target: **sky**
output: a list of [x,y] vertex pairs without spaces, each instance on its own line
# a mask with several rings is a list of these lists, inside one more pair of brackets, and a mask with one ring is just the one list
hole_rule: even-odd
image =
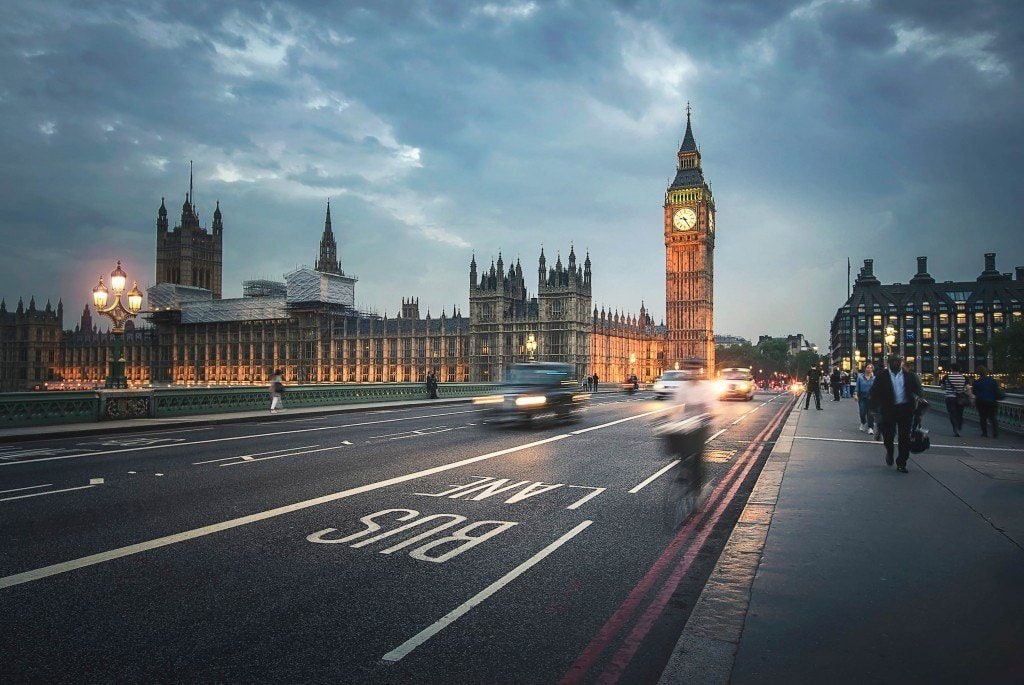
[[155,282],[156,212],[164,196],[174,225],[194,166],[195,201],[205,227],[219,199],[224,221],[224,297],[240,297],[243,279],[274,278],[316,260],[328,197],[343,270],[357,277],[357,305],[393,317],[403,297],[418,296],[422,314],[468,308],[469,261],[521,260],[531,294],[542,244],[550,264],[571,249],[592,256],[594,305],[637,314],[642,301],[659,321],[665,306],[663,204],[691,103],[693,129],[716,202],[715,333],[747,337],[801,333],[826,350],[829,321],[847,297],[847,259],[857,268],[869,257],[882,283],[907,282],[922,255],[936,280],[971,280],[983,270],[983,253],[995,251],[1001,272],[1024,264],[1024,92],[1024,2],[986,1],[754,0],[405,2],[5,1],[0,9],[0,293],[12,310],[20,298],[65,303],[65,328],[73,328],[100,274],[108,275],[118,258],[143,289]]

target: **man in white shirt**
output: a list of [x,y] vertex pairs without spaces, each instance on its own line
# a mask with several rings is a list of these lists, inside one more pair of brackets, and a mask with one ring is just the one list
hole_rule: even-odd
[[877,379],[872,387],[869,400],[870,404],[877,409],[881,417],[881,431],[886,450],[885,459],[887,465],[894,465],[894,446],[899,445],[895,458],[896,469],[901,473],[907,473],[907,463],[909,456],[910,436],[914,413],[918,399],[922,397],[923,391],[919,377],[913,372],[902,368],[902,359],[893,353],[888,360],[888,368],[877,375]]

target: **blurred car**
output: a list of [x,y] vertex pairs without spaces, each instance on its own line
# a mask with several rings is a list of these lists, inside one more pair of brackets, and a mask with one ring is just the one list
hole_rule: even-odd
[[750,368],[726,368],[721,371],[716,386],[720,399],[728,399],[737,398],[748,401],[753,399],[755,388],[754,380]]
[[590,392],[581,392],[571,364],[547,362],[513,364],[507,375],[507,379],[496,394],[474,398],[474,404],[484,410],[485,421],[490,424],[509,422],[527,424],[538,418],[568,419],[590,399]]
[[799,381],[794,381],[789,387],[790,392],[795,395],[799,395],[803,394],[806,388],[804,383]]
[[652,388],[655,394],[658,399],[665,399],[673,396],[680,384],[684,382],[686,371],[666,370],[663,375],[655,380]]

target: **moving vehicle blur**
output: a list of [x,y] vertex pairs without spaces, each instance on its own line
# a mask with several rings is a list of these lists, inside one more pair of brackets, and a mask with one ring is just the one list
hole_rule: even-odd
[[655,380],[653,385],[653,389],[658,399],[665,399],[671,397],[679,386],[686,378],[686,371],[670,370],[665,371],[663,375]]
[[547,362],[531,362],[511,365],[506,379],[497,394],[474,398],[474,405],[484,409],[485,422],[489,424],[512,422],[529,425],[534,419],[544,418],[567,419],[590,399],[590,392],[581,392],[571,364]]
[[716,384],[720,399],[738,398],[748,401],[753,399],[755,387],[753,376],[749,368],[725,368],[720,371],[718,380]]
[[634,375],[630,375],[621,385],[622,389],[625,390],[628,394],[632,394],[636,393],[639,389],[639,381],[638,377]]
[[802,395],[806,388],[804,383],[800,381],[794,381],[789,387],[790,392],[795,395]]

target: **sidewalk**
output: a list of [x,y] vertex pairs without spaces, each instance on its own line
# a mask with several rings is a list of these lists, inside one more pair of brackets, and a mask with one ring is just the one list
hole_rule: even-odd
[[906,475],[884,465],[884,447],[859,431],[855,401],[823,402],[823,410],[794,410],[664,672],[661,683],[1017,683],[1024,673],[1024,438],[980,439],[977,425],[965,424],[964,438],[954,438],[946,416],[935,411],[924,418],[932,441],[931,450],[911,457]]

